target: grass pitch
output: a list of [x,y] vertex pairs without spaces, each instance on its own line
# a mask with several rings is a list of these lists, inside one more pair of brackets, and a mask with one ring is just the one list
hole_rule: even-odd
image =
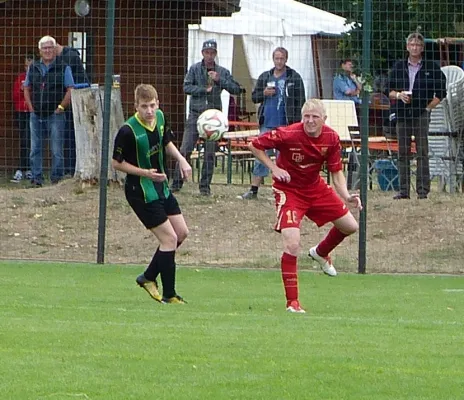
[[460,277],[431,276],[341,275],[334,279],[312,273],[300,273],[300,299],[308,315],[286,314],[280,272],[272,271],[179,268],[177,289],[190,303],[186,305],[159,305],[133,282],[143,267],[127,267],[66,264],[1,262],[0,269],[0,400],[61,399],[161,399],[166,400],[221,399],[305,399],[389,399],[463,399],[464,367],[464,279]]

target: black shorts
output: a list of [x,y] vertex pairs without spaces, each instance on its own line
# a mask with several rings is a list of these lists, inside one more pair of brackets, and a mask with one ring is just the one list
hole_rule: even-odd
[[151,229],[161,225],[168,220],[168,216],[182,214],[179,205],[175,196],[171,193],[167,199],[163,199],[157,200],[147,203],[139,197],[131,196],[126,187],[126,198],[129,204],[139,219],[147,229]]

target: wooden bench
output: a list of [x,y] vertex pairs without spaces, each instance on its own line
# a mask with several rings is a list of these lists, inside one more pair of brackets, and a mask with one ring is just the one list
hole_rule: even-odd
[[[201,168],[200,161],[203,157],[203,152],[196,149],[192,153],[190,157],[190,162],[192,169],[192,181],[195,182],[195,175],[197,176],[197,180],[199,183],[201,175]],[[221,151],[217,151],[215,154],[216,158],[216,167],[217,165],[217,159],[221,160],[222,173],[225,173],[225,164],[226,166],[225,157],[226,157],[225,153]]]

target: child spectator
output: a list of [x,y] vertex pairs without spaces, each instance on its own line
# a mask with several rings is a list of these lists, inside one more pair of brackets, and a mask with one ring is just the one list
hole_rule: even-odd
[[30,128],[29,124],[30,118],[30,113],[24,97],[24,88],[23,84],[26,79],[26,72],[30,64],[35,60],[35,56],[33,52],[28,52],[25,57],[24,62],[25,71],[16,76],[13,86],[13,90],[14,120],[19,130],[20,138],[20,155],[18,167],[11,182],[18,183],[24,178],[31,179],[32,175],[29,166],[30,138]]

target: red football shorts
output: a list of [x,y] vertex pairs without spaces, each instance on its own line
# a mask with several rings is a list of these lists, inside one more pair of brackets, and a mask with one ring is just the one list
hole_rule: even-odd
[[348,213],[349,209],[336,193],[335,190],[324,182],[321,182],[317,189],[310,193],[296,193],[292,191],[284,191],[273,188],[276,204],[277,220],[274,229],[279,232],[283,229],[288,228],[299,228],[302,220],[304,216],[316,223],[319,227],[324,225],[329,222],[332,222],[342,217]]

